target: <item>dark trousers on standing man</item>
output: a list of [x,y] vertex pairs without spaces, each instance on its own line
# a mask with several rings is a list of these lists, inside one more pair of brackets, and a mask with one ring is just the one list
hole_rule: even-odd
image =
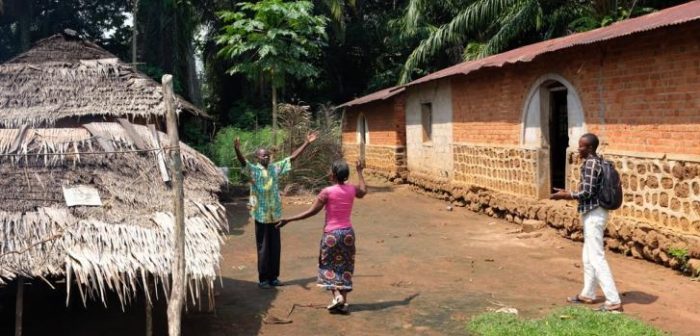
[[259,280],[260,282],[267,281],[272,281],[278,279],[280,271],[280,261],[281,247],[280,230],[274,226],[276,224],[262,223],[256,221],[255,226],[258,266]]

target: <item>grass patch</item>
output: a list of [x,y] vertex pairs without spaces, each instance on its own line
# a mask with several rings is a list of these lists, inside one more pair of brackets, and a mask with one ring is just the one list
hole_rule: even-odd
[[476,335],[485,336],[574,336],[578,335],[623,336],[642,336],[671,335],[623,314],[616,314],[596,312],[589,309],[577,307],[568,307],[553,311],[542,319],[524,320],[515,315],[500,313],[487,313],[476,316],[468,323],[468,330]]

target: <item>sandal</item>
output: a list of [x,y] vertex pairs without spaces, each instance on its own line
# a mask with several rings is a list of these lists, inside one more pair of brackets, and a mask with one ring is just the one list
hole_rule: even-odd
[[327,306],[328,311],[329,310],[333,310],[339,308],[337,307],[342,307],[345,303],[343,297],[340,295],[338,295],[332,300],[330,305]]
[[622,304],[614,304],[612,305],[608,304],[604,304],[593,310],[601,312],[619,313],[621,313],[624,311],[623,308]]
[[332,314],[337,314],[346,315],[350,314],[349,306],[350,305],[346,303],[336,308],[329,311]]
[[577,294],[578,295],[567,297],[566,300],[568,303],[577,304],[592,304],[594,303],[594,299],[583,297]]

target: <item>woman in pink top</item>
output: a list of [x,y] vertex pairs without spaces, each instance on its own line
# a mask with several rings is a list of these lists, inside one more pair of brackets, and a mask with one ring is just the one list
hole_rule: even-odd
[[359,161],[356,166],[359,179],[359,185],[346,184],[349,174],[349,168],[345,160],[337,160],[331,166],[331,180],[335,184],[322,190],[311,207],[303,213],[281,220],[276,226],[280,228],[290,222],[305,219],[319,213],[325,206],[326,212],[324,231],[320,245],[319,267],[318,274],[318,285],[331,291],[333,298],[332,302],[327,308],[332,312],[348,313],[347,293],[352,291],[352,278],[354,269],[355,249],[355,235],[350,218],[355,197],[362,198],[367,192],[363,174],[363,166]]

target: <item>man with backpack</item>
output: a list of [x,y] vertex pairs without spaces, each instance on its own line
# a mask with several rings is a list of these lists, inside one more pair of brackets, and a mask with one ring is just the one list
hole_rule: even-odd
[[578,201],[578,211],[581,215],[584,237],[583,251],[582,256],[584,275],[584,285],[580,294],[566,298],[569,303],[582,303],[593,304],[596,298],[596,284],[599,284],[605,296],[605,303],[597,309],[601,311],[621,312],[623,308],[610,268],[605,258],[604,243],[603,239],[608,216],[608,210],[614,210],[620,206],[622,198],[619,176],[610,162],[605,161],[596,154],[599,143],[598,137],[590,132],[580,137],[578,152],[580,157],[583,161],[580,172],[580,182],[578,191],[574,192],[555,188],[555,192],[550,198],[555,200],[564,199],[570,200],[574,199]]

